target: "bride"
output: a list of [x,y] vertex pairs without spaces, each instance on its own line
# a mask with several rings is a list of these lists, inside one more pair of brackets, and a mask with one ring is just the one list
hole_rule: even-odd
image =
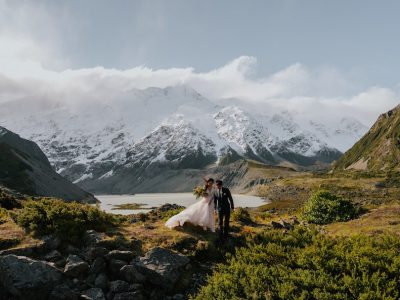
[[173,228],[184,225],[184,223],[189,222],[195,225],[202,226],[205,231],[208,227],[212,232],[215,232],[215,223],[213,209],[214,211],[213,196],[213,189],[214,179],[210,178],[208,179],[204,179],[206,182],[205,188],[205,192],[201,200],[183,210],[183,211],[172,217],[164,224],[169,228]]

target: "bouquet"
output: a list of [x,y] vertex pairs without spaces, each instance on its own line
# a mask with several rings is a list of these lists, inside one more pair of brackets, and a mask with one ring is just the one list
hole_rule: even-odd
[[196,197],[196,199],[201,198],[199,197],[207,196],[208,194],[205,189],[205,188],[200,186],[196,186],[193,190],[193,195],[197,196]]

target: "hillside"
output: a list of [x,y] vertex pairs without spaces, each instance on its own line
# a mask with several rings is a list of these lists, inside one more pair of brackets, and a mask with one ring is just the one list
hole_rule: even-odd
[[400,170],[400,105],[381,115],[369,131],[348,151],[339,159],[335,165],[335,170],[355,170],[381,172],[394,171]]
[[95,203],[96,201],[92,194],[86,192],[58,174],[54,171],[45,155],[37,145],[37,144],[31,141],[23,139],[16,134],[0,126],[0,184],[24,194],[31,195],[54,197],[61,198],[67,200],[78,200],[89,203]]

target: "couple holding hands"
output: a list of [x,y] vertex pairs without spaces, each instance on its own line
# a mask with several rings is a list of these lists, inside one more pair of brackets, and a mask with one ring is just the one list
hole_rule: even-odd
[[220,240],[225,240],[229,235],[229,228],[230,214],[234,209],[234,202],[230,190],[223,186],[223,182],[220,180],[215,180],[215,188],[214,186],[214,178],[203,178],[205,182],[205,188],[196,188],[194,192],[201,200],[183,210],[183,211],[172,217],[167,221],[165,225],[170,228],[174,228],[180,226],[187,222],[191,223],[195,225],[201,226],[206,230],[207,228],[214,232],[215,232],[215,224],[214,211],[216,211],[218,215],[219,234]]

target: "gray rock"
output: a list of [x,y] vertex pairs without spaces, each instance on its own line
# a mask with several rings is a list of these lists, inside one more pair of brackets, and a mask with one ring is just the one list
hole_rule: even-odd
[[95,259],[93,263],[90,267],[90,273],[93,274],[97,274],[104,271],[106,267],[106,263],[104,259],[100,257],[99,257]]
[[81,259],[79,256],[75,255],[69,255],[67,259],[67,262],[64,269],[64,273],[69,276],[72,277],[80,277],[86,273],[89,268],[89,267],[88,263]]
[[74,254],[76,255],[80,253],[81,252],[80,249],[71,245],[67,245],[65,249],[62,252],[69,254]]
[[125,265],[120,270],[122,278],[124,278],[127,282],[134,283],[143,283],[145,280],[146,279],[144,275],[139,272],[137,268],[133,265]]
[[110,251],[106,256],[107,259],[109,260],[113,259],[115,260],[119,260],[127,262],[130,262],[135,256],[136,255],[132,252],[130,251],[112,250],[114,251]]
[[270,227],[271,226],[276,229],[281,229],[285,227],[280,223],[273,221],[271,221],[270,223]]
[[95,287],[103,289],[107,289],[108,287],[108,278],[106,274],[104,273],[100,273],[96,278],[94,283]]
[[62,256],[60,252],[56,250],[54,250],[44,256],[45,261],[56,262],[62,259]]
[[0,257],[0,282],[8,292],[14,296],[24,299],[45,299],[51,290],[62,281],[64,275],[60,271],[46,262],[35,260],[25,257],[10,255]]
[[91,300],[106,300],[106,299],[103,292],[100,288],[92,288],[87,290],[86,290],[82,292],[82,296],[84,296],[84,299]]
[[126,265],[128,264],[124,261],[113,259],[109,261],[108,267],[111,274],[118,276],[120,273],[121,268]]
[[49,235],[41,238],[44,244],[44,248],[48,251],[50,251],[55,250],[59,248],[61,244],[61,239],[55,235]]
[[166,249],[157,247],[151,250],[143,257],[141,257],[139,261],[134,264],[139,272],[145,275],[147,280],[151,282],[152,284],[163,287],[166,290],[172,290],[174,286],[179,279],[184,268],[190,261],[187,257],[180,254],[178,254]]
[[134,292],[127,292],[115,294],[113,300],[143,300],[145,299],[140,291],[136,291]]
[[96,259],[97,258],[106,256],[109,252],[109,250],[103,247],[91,247],[86,251],[85,256],[89,261],[92,261]]
[[91,246],[99,244],[105,238],[105,234],[103,233],[96,232],[95,230],[87,230],[85,233],[83,240],[84,244],[87,246]]
[[129,290],[129,283],[126,282],[121,280],[117,280],[109,282],[109,288],[111,292],[116,293],[128,292]]
[[68,285],[63,284],[55,287],[49,296],[49,300],[76,300],[78,299],[78,295],[67,286]]

